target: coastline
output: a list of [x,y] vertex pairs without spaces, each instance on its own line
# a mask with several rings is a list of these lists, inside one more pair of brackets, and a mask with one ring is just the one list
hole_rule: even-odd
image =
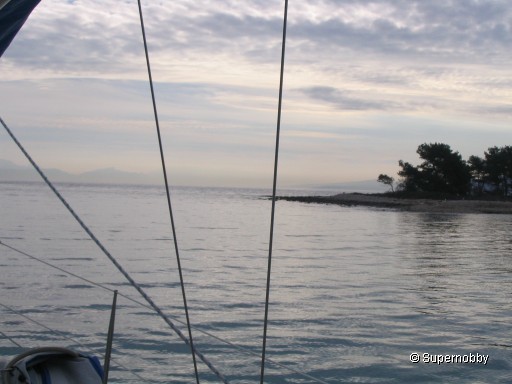
[[415,212],[448,213],[496,214],[512,214],[512,201],[465,200],[443,200],[412,198],[399,198],[376,194],[346,193],[342,193],[330,196],[279,196],[277,200],[293,201],[306,203],[327,204],[332,204],[344,206],[361,206],[392,209]]

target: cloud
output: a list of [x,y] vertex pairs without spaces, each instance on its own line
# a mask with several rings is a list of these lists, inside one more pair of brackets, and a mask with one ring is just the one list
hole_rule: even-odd
[[[313,0],[290,5],[288,44],[288,65],[291,70],[303,68],[317,74],[339,74],[342,70],[367,65],[356,74],[363,82],[390,81],[397,83],[406,79],[399,72],[422,63],[427,67],[433,65],[441,72],[454,65],[505,63],[511,60],[510,52],[512,11],[506,1],[454,1],[440,2],[389,0],[368,2],[352,0],[344,1]],[[279,59],[282,22],[282,1],[227,1],[219,2],[178,0],[171,3],[146,2],[143,8],[152,63],[162,80],[173,80],[187,72],[188,81],[195,75],[202,81],[215,81],[216,76],[222,81],[232,81],[226,73],[229,69],[249,75],[261,72],[261,65],[275,65]],[[70,2],[47,0],[38,7],[5,59],[14,67],[50,72],[60,75],[144,78],[144,62],[137,7],[134,1],[88,0]],[[367,66],[374,61],[387,68],[392,75],[385,78],[375,65]]]
[[416,1],[397,1],[392,0],[375,2],[357,1],[324,1],[324,17],[320,20],[310,19],[303,13],[303,19],[296,23],[294,30],[299,38],[327,44],[332,48],[353,49],[359,52],[375,52],[387,56],[408,55],[419,55],[430,59],[433,55],[463,59],[463,56],[474,56],[475,52],[483,50],[494,51],[506,47],[510,40],[510,34],[501,34],[510,29],[511,10],[507,1],[452,1],[438,2]]
[[344,110],[385,110],[390,107],[390,103],[381,102],[381,103],[369,101],[362,98],[354,97],[349,95],[349,92],[344,92],[336,88],[324,86],[317,86],[303,89],[301,91],[313,99],[318,100],[332,104],[336,106],[336,108]]
[[[6,56],[7,60],[26,69],[46,69],[62,74],[70,73],[91,76],[127,71],[132,74],[143,61],[143,48],[137,7],[135,1],[97,1],[89,0],[70,2],[47,0],[38,7]],[[215,60],[224,56],[243,56],[245,51],[252,58],[279,42],[282,20],[268,7],[279,3],[266,2],[266,7],[260,8],[265,3],[256,1],[243,4],[228,2],[217,3],[203,2],[175,1],[171,3],[150,3],[143,5],[145,23],[149,48],[157,67],[165,64],[158,61],[172,58],[167,64],[171,66],[188,60],[193,61],[199,54],[203,60],[208,56]]]
[[[285,75],[283,130],[296,159],[306,158],[325,162],[342,160],[328,152],[342,146],[346,158],[361,159],[362,148],[367,148],[365,162],[378,164],[381,158],[405,158],[404,152],[413,151],[421,141],[450,139],[452,147],[471,153],[487,137],[495,141],[500,136],[502,143],[486,141],[484,145],[501,145],[511,138],[504,133],[511,116],[511,46],[512,7],[508,0],[449,0],[445,1],[381,0],[311,0],[290,3]],[[216,162],[218,168],[233,169],[230,165],[238,161],[237,170],[247,164],[261,163],[272,147],[277,102],[283,5],[281,0],[212,1],[208,0],[177,0],[163,2],[143,1],[144,17],[158,105],[163,125],[179,137],[170,146],[193,166]],[[10,121],[17,121],[32,134],[43,126],[55,134],[52,140],[63,138],[69,143],[83,142],[90,129],[105,139],[104,148],[122,146],[114,138],[116,132],[127,129],[122,145],[146,143],[140,135],[152,126],[152,115],[137,4],[134,0],[45,0],[36,9],[1,61],[0,102]],[[466,126],[471,122],[471,135],[462,135],[456,125]],[[304,160],[297,169],[318,169],[314,164],[307,166]],[[384,151],[377,142],[396,143]],[[32,105],[33,114],[27,115],[26,104]],[[247,154],[243,161],[234,158],[241,153]],[[122,168],[121,163],[104,165]]]

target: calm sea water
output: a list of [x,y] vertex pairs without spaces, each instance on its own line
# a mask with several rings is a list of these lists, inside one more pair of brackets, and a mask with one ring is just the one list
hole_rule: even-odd
[[[512,383],[511,326],[512,304],[512,217],[504,215],[460,215],[417,213],[296,203],[278,201],[277,208],[267,357],[285,366],[267,365],[266,383],[315,383],[312,379],[291,371],[287,367],[329,383]],[[270,201],[261,198],[267,191],[195,188],[177,188],[172,191],[178,239],[196,345],[232,383],[253,383],[258,381],[261,343],[270,213]],[[23,347],[58,345],[103,353],[113,294],[0,245],[0,356],[10,356],[22,351],[13,341]],[[109,186],[65,184],[58,188],[115,257],[185,332],[182,302],[165,198],[162,188],[143,186]],[[136,293],[43,184],[0,183],[0,239],[3,243],[139,300]],[[190,383],[194,381],[191,356],[181,340],[151,311],[120,296],[114,344],[112,382]],[[488,355],[487,364],[410,362],[410,354],[431,354],[473,356]],[[204,364],[198,364],[202,383],[218,382]]]

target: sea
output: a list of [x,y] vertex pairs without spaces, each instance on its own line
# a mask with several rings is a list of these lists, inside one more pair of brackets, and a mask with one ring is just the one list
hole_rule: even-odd
[[[276,206],[265,374],[264,383],[512,383],[512,215],[419,213],[383,209],[277,201]],[[27,348],[52,345],[71,348],[103,358],[114,290],[118,290],[110,383],[195,383],[192,360],[189,348],[150,307],[83,230],[45,184],[1,182],[0,193],[0,359],[6,360]],[[271,203],[268,190],[176,187],[170,193],[195,347],[232,383],[259,383],[269,239]],[[110,253],[183,333],[187,334],[172,231],[163,186],[56,184],[59,191]],[[202,383],[219,383],[219,379],[198,359],[199,378]],[[278,194],[323,194],[317,191],[278,190]]]

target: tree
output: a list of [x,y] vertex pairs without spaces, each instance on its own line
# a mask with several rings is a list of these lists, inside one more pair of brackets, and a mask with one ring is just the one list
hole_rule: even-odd
[[380,174],[377,179],[377,181],[386,185],[390,186],[392,192],[394,192],[394,188],[393,184],[394,182],[394,178],[389,176],[385,174]]
[[477,156],[471,155],[468,160],[468,164],[470,171],[471,177],[475,185],[476,193],[480,195],[484,193],[484,187],[487,180],[487,165],[485,160]]
[[417,152],[420,158],[424,160],[419,166],[415,167],[408,163],[400,160],[398,165],[403,169],[398,173],[403,179],[402,184],[405,191],[413,192],[418,191],[450,194],[453,195],[466,195],[470,189],[471,176],[469,167],[458,152],[453,152],[449,145],[441,143],[432,143],[428,144],[424,143],[418,147]]
[[409,192],[416,192],[420,190],[418,183],[421,177],[420,172],[417,168],[410,164],[410,163],[399,160],[399,165],[402,169],[397,173],[401,177],[401,181],[399,185],[400,189]]
[[489,148],[485,155],[485,159],[487,176],[489,181],[495,185],[497,190],[504,196],[508,196],[510,184],[512,183],[512,146],[496,147],[497,146]]

